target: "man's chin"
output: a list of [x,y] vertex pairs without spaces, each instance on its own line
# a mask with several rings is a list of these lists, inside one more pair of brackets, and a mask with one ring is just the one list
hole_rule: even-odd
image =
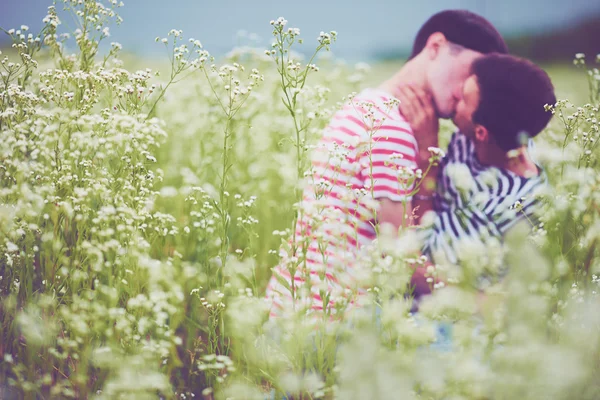
[[455,113],[453,112],[443,112],[438,110],[437,114],[438,118],[446,119],[450,119],[453,120],[455,115]]
[[455,125],[458,130],[462,132],[464,130],[464,126],[461,125],[463,124],[457,123],[457,122],[453,116],[452,121],[454,125]]

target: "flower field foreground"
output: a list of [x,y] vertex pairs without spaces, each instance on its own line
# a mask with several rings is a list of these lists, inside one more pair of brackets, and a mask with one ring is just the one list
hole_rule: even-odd
[[[155,41],[169,53],[169,70],[159,76],[151,69],[127,70],[119,59],[120,44],[114,42],[106,56],[99,55],[98,45],[110,35],[109,23],[120,23],[117,2],[67,1],[63,4],[78,22],[76,32],[64,32],[56,6],[50,6],[42,32],[31,35],[26,26],[5,31],[14,41],[12,52],[1,61],[0,98],[0,398],[50,399],[59,398],[151,399],[164,398],[262,399],[291,392],[296,398],[383,399],[596,399],[600,397],[600,258],[600,178],[598,161],[600,74],[582,54],[574,62],[589,81],[589,93],[581,93],[577,105],[563,99],[547,108],[556,115],[550,128],[536,139],[536,157],[552,180],[540,226],[515,228],[503,246],[463,246],[461,270],[438,265],[429,272],[452,275],[453,285],[435,289],[414,319],[408,286],[413,266],[422,262],[415,254],[415,240],[408,229],[397,238],[383,231],[361,261],[361,283],[369,289],[370,304],[348,318],[342,310],[315,318],[302,311],[270,322],[263,289],[281,249],[291,251],[297,244],[288,242],[297,213],[305,212],[301,200],[302,183],[312,176],[308,161],[319,135],[334,112],[362,86],[369,69],[363,65],[352,67],[319,55],[335,44],[336,32],[323,33],[314,41],[315,55],[307,60],[293,50],[301,43],[300,32],[281,18],[271,22],[275,42],[270,50],[237,49],[217,63],[196,39],[185,39],[178,29]],[[485,302],[474,287],[477,275],[484,271],[493,275],[502,257],[511,270],[507,278],[487,288]],[[431,351],[439,321],[452,324],[453,345],[443,351]],[[344,157],[343,147],[330,156]],[[291,268],[302,269],[301,257]],[[77,45],[72,54],[66,44]]]

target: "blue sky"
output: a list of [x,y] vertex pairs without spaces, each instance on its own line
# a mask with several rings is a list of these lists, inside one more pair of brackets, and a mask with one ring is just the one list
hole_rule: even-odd
[[[369,60],[376,52],[405,49],[409,47],[419,26],[432,14],[443,9],[462,8],[474,11],[488,18],[505,35],[512,35],[524,32],[536,32],[570,24],[587,14],[600,12],[600,0],[423,0],[373,0],[352,2],[341,0],[309,0],[297,1],[249,0],[122,0],[126,3],[119,13],[124,19],[123,25],[111,27],[112,36],[109,41],[120,41],[126,51],[146,55],[162,54],[162,48],[153,41],[156,36],[165,36],[170,29],[182,29],[185,36],[200,39],[207,50],[216,55],[222,54],[239,44],[250,44],[249,38],[241,38],[238,34],[240,30],[256,34],[260,39],[256,44],[266,48],[271,43],[269,20],[282,16],[289,20],[289,26],[300,28],[306,43],[314,43],[320,31],[337,30],[339,38],[333,49],[335,55],[351,60]],[[0,0],[0,28],[15,28],[23,24],[29,25],[35,33],[40,27],[50,1],[42,0]]]

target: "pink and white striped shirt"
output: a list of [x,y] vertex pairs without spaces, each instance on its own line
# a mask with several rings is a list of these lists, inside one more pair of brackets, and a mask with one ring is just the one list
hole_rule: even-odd
[[339,304],[353,304],[356,298],[350,298],[349,293],[365,294],[360,287],[356,260],[363,246],[368,245],[376,238],[375,222],[377,199],[387,198],[396,201],[408,201],[412,189],[401,172],[403,168],[416,169],[417,144],[409,124],[400,114],[398,108],[399,102],[384,91],[368,89],[357,95],[335,114],[325,131],[313,155],[311,167],[307,174],[300,214],[297,220],[295,234],[295,253],[290,239],[287,246],[282,246],[280,263],[274,269],[265,294],[272,301],[271,316],[277,316],[290,307],[297,310],[299,306],[314,310],[330,307],[333,314]]

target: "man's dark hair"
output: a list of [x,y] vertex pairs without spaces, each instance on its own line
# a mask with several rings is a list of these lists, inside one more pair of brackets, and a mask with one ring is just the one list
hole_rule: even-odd
[[412,52],[410,58],[417,56],[425,47],[427,41],[432,34],[438,32],[442,33],[448,41],[461,46],[484,54],[493,53],[499,53],[508,54],[508,48],[504,40],[500,34],[488,20],[481,16],[466,10],[447,10],[438,13],[429,18],[423,25],[418,32],[414,42]]
[[479,104],[472,117],[474,123],[484,126],[490,133],[500,148],[507,151],[521,146],[527,143],[527,139],[536,136],[546,127],[552,116],[551,112],[545,110],[545,104],[554,105],[556,101],[553,84],[546,72],[529,60],[503,54],[489,54],[475,60],[472,66],[472,73],[476,76],[479,89]]

